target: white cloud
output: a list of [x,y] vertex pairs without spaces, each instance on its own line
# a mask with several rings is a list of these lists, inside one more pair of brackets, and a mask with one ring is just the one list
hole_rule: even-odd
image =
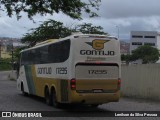
[[160,1],[158,0],[102,0],[101,8],[99,12],[101,17],[104,17],[108,19],[117,18],[135,17],[140,17],[155,16],[160,15]]
[[100,17],[96,18],[89,18],[84,15],[82,21],[74,20],[67,16],[61,13],[59,14],[48,15],[44,16],[36,15],[34,19],[36,23],[35,24],[30,20],[27,17],[24,13],[22,17],[18,22],[15,16],[12,18],[7,17],[4,13],[2,15],[1,13],[0,22],[0,36],[11,37],[22,37],[22,35],[26,33],[29,29],[37,27],[41,22],[39,21],[45,21],[49,19],[53,19],[59,21],[64,22],[64,25],[71,26],[73,23],[74,25],[85,22],[91,23],[94,25],[99,25],[103,27],[105,32],[107,32],[113,35],[117,36],[117,31],[118,33],[116,26],[120,27],[119,28],[120,38],[129,38],[130,31],[134,30],[155,31],[160,31],[160,1],[158,0],[107,0],[102,0],[99,13]]

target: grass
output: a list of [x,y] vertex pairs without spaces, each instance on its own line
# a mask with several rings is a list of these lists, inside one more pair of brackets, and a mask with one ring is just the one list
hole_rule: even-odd
[[12,70],[12,67],[10,61],[12,60],[8,59],[0,59],[0,71],[3,71]]

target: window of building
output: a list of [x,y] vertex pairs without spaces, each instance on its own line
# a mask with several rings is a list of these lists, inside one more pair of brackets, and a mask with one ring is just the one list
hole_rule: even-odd
[[132,35],[132,38],[143,38],[143,36],[137,35]]
[[157,38],[154,36],[144,36],[144,38]]
[[132,42],[132,45],[142,45],[142,42]]
[[146,43],[145,41],[144,45],[156,46],[155,45],[155,43]]

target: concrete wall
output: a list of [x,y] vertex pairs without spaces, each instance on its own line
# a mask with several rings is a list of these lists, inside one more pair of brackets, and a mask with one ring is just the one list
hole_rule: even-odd
[[122,82],[121,87],[122,95],[127,96],[141,98],[159,99],[160,101],[160,64],[144,64],[142,65],[136,65],[122,66]]
[[17,78],[17,76],[16,71],[0,71],[0,80],[16,80]]

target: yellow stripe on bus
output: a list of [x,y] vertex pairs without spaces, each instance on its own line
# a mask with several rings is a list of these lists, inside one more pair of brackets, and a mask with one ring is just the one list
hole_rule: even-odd
[[52,85],[53,86],[54,86],[57,91],[56,85],[57,87],[58,85],[58,83],[56,79],[50,78],[41,78],[36,76],[36,71],[35,66],[32,66],[32,72],[33,80],[35,85],[36,95],[43,97],[44,97],[44,91],[46,84],[49,88],[50,90]]

